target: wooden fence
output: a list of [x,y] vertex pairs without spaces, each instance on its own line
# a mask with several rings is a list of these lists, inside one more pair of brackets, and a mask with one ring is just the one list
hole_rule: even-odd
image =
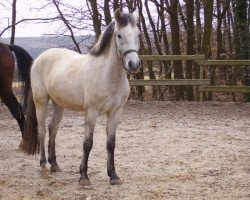
[[229,93],[233,92],[238,93],[250,93],[250,86],[226,86],[222,85],[218,86],[212,86],[209,79],[204,79],[203,74],[204,70],[206,66],[219,66],[217,67],[224,66],[250,66],[250,60],[205,60],[205,56],[201,54],[195,55],[141,55],[140,57],[142,61],[182,61],[191,60],[197,63],[200,68],[200,72],[199,79],[171,79],[137,80],[139,79],[133,80],[129,80],[131,86],[156,86],[163,85],[161,86],[174,85],[191,85],[198,86],[199,100],[202,101],[204,92],[216,92]]

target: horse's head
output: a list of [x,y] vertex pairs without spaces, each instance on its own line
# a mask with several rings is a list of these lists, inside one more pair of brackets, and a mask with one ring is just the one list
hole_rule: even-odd
[[118,56],[122,58],[124,67],[129,73],[137,73],[139,70],[141,64],[138,53],[140,46],[139,38],[140,34],[140,32],[137,26],[139,15],[137,10],[135,11],[131,14],[127,14],[121,13],[119,9],[118,8],[115,12],[115,16],[116,24],[114,28],[116,46],[117,50]]

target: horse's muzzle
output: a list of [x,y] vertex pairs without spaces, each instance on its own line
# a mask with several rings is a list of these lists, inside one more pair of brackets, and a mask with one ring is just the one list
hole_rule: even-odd
[[138,73],[141,65],[141,61],[140,60],[138,61],[134,62],[136,61],[129,61],[128,66],[128,72],[131,73]]

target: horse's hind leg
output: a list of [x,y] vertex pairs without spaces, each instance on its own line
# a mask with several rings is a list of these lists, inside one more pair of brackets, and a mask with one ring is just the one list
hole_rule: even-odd
[[53,105],[54,109],[52,118],[49,125],[49,138],[48,155],[48,160],[51,165],[50,171],[53,172],[59,172],[60,170],[59,165],[58,165],[56,160],[55,145],[55,140],[58,129],[58,126],[63,116],[63,108],[58,105],[54,102],[53,101]]
[[40,166],[43,168],[45,168],[47,160],[46,161],[45,148],[45,141],[46,131],[45,126],[46,112],[48,104],[49,98],[48,96],[43,96],[43,97],[36,95],[33,93],[34,99],[35,104],[36,108],[36,112],[38,127],[38,138],[40,145]]
[[10,91],[2,93],[1,93],[0,97],[1,97],[3,102],[9,109],[12,115],[17,121],[22,134],[22,139],[23,137],[24,125],[25,119],[24,114],[22,108],[22,107],[17,100],[13,92],[10,89]]
[[108,114],[107,119],[107,130],[106,128],[107,136],[107,152],[108,156],[107,163],[107,171],[108,175],[110,178],[110,184],[113,185],[117,185],[121,184],[121,181],[119,177],[117,176],[115,168],[114,157],[115,146],[116,134],[117,126],[119,122],[121,114],[121,110],[119,108],[119,110],[113,113]]

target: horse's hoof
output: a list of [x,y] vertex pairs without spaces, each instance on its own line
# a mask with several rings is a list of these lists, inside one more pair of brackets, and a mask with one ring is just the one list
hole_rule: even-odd
[[78,182],[80,184],[78,185],[85,186],[90,186],[91,185],[91,181],[90,183],[89,179],[82,179],[80,178]]
[[50,172],[61,172],[61,170],[59,166],[57,165],[52,166],[50,168]]
[[122,184],[122,180],[120,178],[116,178],[114,179],[110,179],[110,184],[113,185],[121,185]]
[[46,169],[46,162],[42,162],[41,164],[40,162],[40,165],[42,169]]

